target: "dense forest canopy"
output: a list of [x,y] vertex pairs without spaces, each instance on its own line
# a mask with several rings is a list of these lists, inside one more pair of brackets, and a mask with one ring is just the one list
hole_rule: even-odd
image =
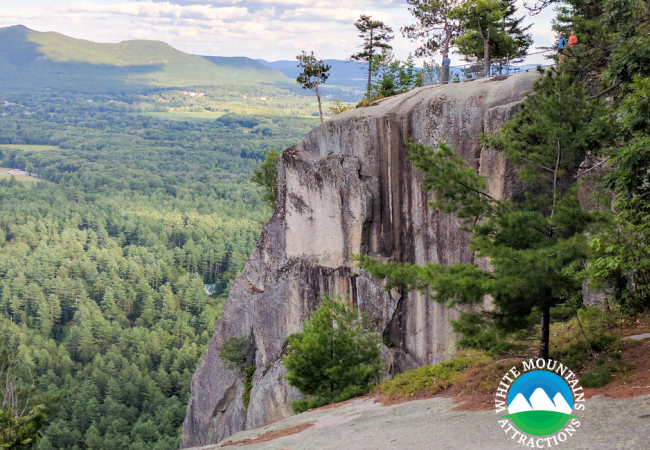
[[[63,399],[54,405],[39,449],[177,449],[192,375],[208,343],[228,289],[255,246],[260,230],[270,211],[249,179],[269,148],[282,149],[297,142],[316,122],[316,117],[283,115],[266,106],[252,112],[266,115],[233,114],[224,110],[239,108],[224,90],[202,98],[202,111],[210,102],[221,114],[212,120],[193,120],[192,109],[200,102],[174,90],[152,94],[90,97],[77,93],[13,94],[0,99],[4,105],[0,119],[0,173],[20,168],[33,176],[0,176],[0,325],[3,340],[32,371],[37,381],[36,399],[63,392]],[[160,98],[187,114],[189,121],[165,120]],[[297,109],[306,100],[281,92],[274,99]],[[215,284],[215,294],[207,296],[203,284]]]

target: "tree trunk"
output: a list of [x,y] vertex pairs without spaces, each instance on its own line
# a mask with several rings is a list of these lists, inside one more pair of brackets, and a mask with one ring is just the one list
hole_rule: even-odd
[[542,305],[541,335],[541,340],[539,350],[539,358],[548,359],[549,355],[550,324],[550,303],[547,299]]
[[320,122],[323,123],[323,115],[321,103],[321,99],[319,94],[318,87],[320,80],[320,76],[319,74],[318,81],[315,87],[315,92],[318,100],[318,104],[320,117]]
[[482,71],[479,76],[484,78],[488,72],[490,67],[489,56],[489,45],[490,31],[488,28],[488,32],[487,39],[484,35],[482,27],[480,18],[477,18],[478,29],[479,33],[479,37],[483,40],[484,46],[484,62],[483,60],[484,67]]
[[[445,36],[443,43],[443,47],[442,54],[443,58],[448,57],[450,45],[451,37],[451,33],[449,30],[449,26],[447,22],[445,22],[444,30]],[[443,67],[440,72],[439,81],[441,84],[448,80],[449,75],[448,73],[445,81],[445,70]],[[447,70],[450,71],[450,69]]]
[[372,60],[373,46],[374,45],[373,38],[373,29],[371,26],[370,31],[369,50],[368,69],[368,73],[367,96],[367,100],[370,101],[371,79]]
[[489,40],[484,40],[484,67],[481,76],[484,77],[488,74],[490,68],[489,51]]

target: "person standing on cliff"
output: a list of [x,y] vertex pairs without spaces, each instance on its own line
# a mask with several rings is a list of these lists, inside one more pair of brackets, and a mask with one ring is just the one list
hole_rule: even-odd
[[444,57],[442,61],[442,83],[448,83],[449,81],[450,68],[451,60],[448,56],[449,55],[444,55]]
[[572,30],[568,42],[568,46],[572,48],[577,44],[578,40],[577,35],[576,37],[575,32],[576,31]]
[[558,46],[558,55],[563,55],[564,50],[567,45],[567,41],[564,37],[564,33],[560,33],[559,37]]

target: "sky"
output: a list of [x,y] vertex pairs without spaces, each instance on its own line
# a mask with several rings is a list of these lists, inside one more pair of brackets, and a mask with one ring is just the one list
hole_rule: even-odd
[[[182,51],[194,54],[225,56],[244,56],[269,60],[294,59],[301,50],[312,51],[321,59],[348,59],[360,43],[352,23],[362,14],[371,15],[374,19],[383,21],[394,29],[396,37],[393,43],[396,55],[403,59],[418,46],[402,36],[398,29],[413,22],[406,0],[357,0],[353,1],[329,0],[0,0],[0,27],[21,24],[38,31],[56,31],[72,37],[110,43],[133,39],[150,39],[163,41]],[[528,23],[533,23],[532,32],[535,46],[550,46],[555,38],[550,28],[553,11],[549,10],[540,15],[526,18]],[[531,62],[541,62],[539,58],[532,58]],[[451,56],[455,63],[461,57]]]

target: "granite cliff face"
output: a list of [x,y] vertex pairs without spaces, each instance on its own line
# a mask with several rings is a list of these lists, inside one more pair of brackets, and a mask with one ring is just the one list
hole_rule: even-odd
[[[501,155],[482,149],[478,139],[482,131],[496,131],[510,117],[538,75],[530,72],[503,80],[496,78],[454,85],[425,87],[381,101],[375,106],[344,112],[311,131],[302,143],[286,150],[278,161],[279,195],[276,208],[244,270],[231,289],[222,317],[216,323],[214,336],[192,382],[192,393],[183,429],[182,448],[215,443],[240,430],[252,428],[291,415],[289,403],[301,395],[286,384],[281,359],[282,344],[287,335],[301,331],[302,322],[315,307],[323,293],[342,294],[373,318],[376,327],[394,346],[383,350],[389,374],[449,358],[455,351],[455,337],[447,320],[457,314],[434,303],[421,294],[381,290],[381,285],[351,263],[350,254],[368,254],[382,259],[417,263],[434,262],[447,264],[473,262],[473,255],[467,250],[468,236],[458,230],[459,222],[455,217],[430,210],[420,185],[421,175],[406,160],[405,137],[434,146],[444,136],[467,162],[487,178],[492,196],[512,198],[520,189],[513,168],[506,164]],[[249,407],[245,409],[242,402],[243,382],[236,372],[223,367],[218,350],[232,336],[249,336],[254,352],[255,372]]]

